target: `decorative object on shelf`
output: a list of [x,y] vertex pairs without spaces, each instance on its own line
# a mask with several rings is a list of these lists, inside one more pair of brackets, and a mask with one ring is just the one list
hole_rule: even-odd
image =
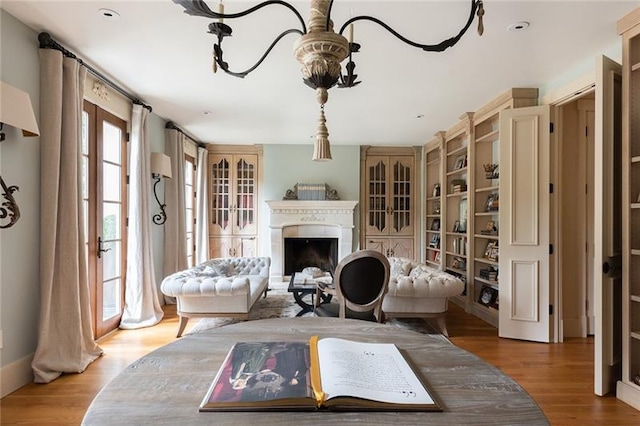
[[440,197],[441,188],[440,183],[437,183],[433,185],[432,197]]
[[466,155],[461,155],[456,158],[454,166],[454,170],[459,170],[465,168],[467,165],[467,155],[465,154]]
[[461,270],[465,270],[466,268],[466,260],[463,258],[457,257],[453,259],[451,267],[457,269]]
[[497,262],[498,261],[499,251],[498,242],[496,241],[490,241],[487,245],[485,250],[484,257],[489,260]]
[[498,269],[495,267],[491,266],[488,268],[479,270],[479,277],[488,281],[498,282]]
[[155,180],[153,189],[155,198],[160,208],[160,213],[153,215],[153,222],[158,225],[162,225],[166,222],[167,216],[165,210],[166,204],[160,202],[157,193],[157,186],[162,178],[171,178],[172,176],[170,157],[162,153],[151,153],[151,167],[150,167],[152,176]]
[[463,179],[453,179],[451,182],[451,192],[455,194],[465,192],[467,191],[467,185],[465,180]]
[[497,228],[495,225],[495,221],[491,220],[490,219],[487,223],[486,228],[480,231],[482,235],[497,235]]
[[498,179],[499,177],[499,172],[497,171],[498,167],[498,164],[492,164],[494,163],[490,164],[483,164],[484,169],[485,171],[485,175],[486,179]]
[[337,190],[331,189],[328,184],[324,183],[309,184],[303,183],[297,183],[293,190],[289,189],[286,192],[282,200],[340,200]]
[[[0,81],[0,143],[6,139],[6,135],[3,131],[5,124],[20,129],[22,132],[23,137],[30,137],[39,136],[39,131],[30,99],[29,94],[4,82]],[[0,205],[0,221],[9,220],[5,223],[0,223],[0,229],[10,228],[17,222],[20,217],[20,211],[13,194],[19,190],[18,185],[7,185],[0,175],[0,183],[2,191],[2,196],[5,200]]]
[[460,221],[458,220],[457,219],[454,223],[452,230],[452,232],[456,233],[460,232]]
[[461,198],[459,205],[459,222],[460,220],[459,232],[464,233],[466,233],[467,229],[467,216],[468,212],[467,210],[468,200],[465,196],[465,198]]
[[441,212],[441,207],[440,202],[436,202],[435,201],[434,206],[433,214],[440,214]]
[[480,292],[478,299],[478,303],[485,306],[497,308],[498,290],[489,286],[483,285]]
[[[188,15],[217,19],[208,25],[209,33],[218,38],[213,47],[213,72],[219,68],[230,75],[243,78],[257,68],[280,40],[289,34],[301,35],[294,44],[294,54],[297,61],[301,64],[304,83],[316,91],[316,96],[321,108],[313,160],[330,160],[328,132],[325,123],[324,106],[328,99],[328,90],[336,84],[340,87],[350,88],[359,84],[355,70],[356,65],[353,59],[353,54],[358,53],[361,46],[353,41],[353,24],[358,21],[370,21],[381,26],[404,43],[431,52],[441,52],[457,43],[466,32],[477,14],[478,18],[478,34],[483,35],[483,0],[471,0],[470,12],[466,23],[454,37],[448,38],[435,45],[427,45],[414,42],[404,37],[378,18],[363,15],[352,17],[345,22],[337,33],[334,32],[331,16],[333,0],[311,0],[308,28],[301,15],[295,7],[286,1],[269,0],[238,13],[225,14],[222,2],[219,3],[217,12],[212,11],[203,0],[173,0],[173,2],[183,7]],[[224,61],[222,43],[224,38],[232,35],[232,29],[223,19],[241,18],[270,5],[280,5],[290,10],[299,21],[299,28],[287,29],[277,36],[266,51],[254,65],[244,71],[238,72],[231,71],[228,63]],[[347,57],[346,75],[342,75],[341,64]],[[349,28],[349,40],[341,34]]]
[[498,211],[499,209],[499,194],[495,193],[488,196],[486,204],[486,211],[489,212],[494,211]]
[[438,218],[434,218],[432,222],[431,227],[430,229],[433,231],[439,231],[440,229],[440,219]]
[[431,248],[440,248],[440,235],[438,234],[433,234],[429,244],[430,249]]

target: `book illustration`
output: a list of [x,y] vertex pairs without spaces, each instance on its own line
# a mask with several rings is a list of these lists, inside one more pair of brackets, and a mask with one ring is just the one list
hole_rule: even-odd
[[234,345],[227,357],[216,378],[204,403],[213,403],[221,406],[234,405],[242,406],[244,402],[283,400],[290,398],[311,398],[309,371],[309,348],[306,342],[241,342]]
[[237,342],[230,350],[200,406],[200,411],[289,410],[335,409],[340,410],[402,410],[439,411],[439,407],[402,354],[395,345],[383,343],[363,343],[333,338],[318,339],[316,335],[308,342]]

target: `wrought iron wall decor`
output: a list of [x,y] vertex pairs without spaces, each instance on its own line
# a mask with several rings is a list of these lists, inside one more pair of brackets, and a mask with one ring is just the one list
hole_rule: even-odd
[[[0,183],[2,190],[2,197],[7,201],[3,201],[0,205],[0,229],[10,228],[12,226],[17,222],[20,217],[20,210],[12,194],[20,189],[15,185],[7,186],[0,175]],[[9,221],[5,223],[6,219]]]
[[[186,14],[219,20],[208,25],[208,32],[218,38],[213,47],[213,72],[218,68],[233,76],[243,78],[256,69],[264,60],[280,40],[290,34],[296,34],[300,36],[294,44],[294,54],[297,60],[301,64],[304,83],[316,91],[316,98],[320,105],[320,111],[313,159],[319,161],[331,159],[324,107],[328,99],[328,90],[336,84],[342,88],[351,88],[359,84],[355,70],[356,66],[352,56],[360,51],[361,45],[353,41],[353,23],[360,21],[369,21],[379,25],[404,43],[428,52],[441,52],[457,43],[466,32],[477,14],[478,18],[478,33],[482,36],[484,9],[482,0],[471,0],[469,16],[466,23],[456,35],[433,45],[423,44],[407,39],[378,18],[364,15],[352,17],[341,26],[338,33],[334,32],[331,11],[334,0],[310,0],[310,18],[307,25],[296,8],[288,2],[279,0],[269,0],[238,13],[224,13],[223,3],[219,3],[217,12],[212,11],[203,0],[171,0],[175,3],[183,7]],[[270,5],[283,6],[292,12],[299,22],[299,28],[287,29],[277,36],[265,52],[254,65],[243,71],[232,71],[224,58],[222,44],[225,38],[232,35],[232,28],[223,20],[241,18]],[[346,73],[342,74],[341,63],[347,58]],[[343,36],[345,29],[349,29],[349,39]]]

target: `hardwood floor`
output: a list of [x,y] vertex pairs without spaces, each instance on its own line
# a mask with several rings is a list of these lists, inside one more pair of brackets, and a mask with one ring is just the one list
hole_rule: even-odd
[[[497,337],[497,330],[467,313],[451,303],[447,323],[451,341],[458,346],[472,352],[500,369],[519,383],[538,403],[553,425],[640,425],[640,412],[621,402],[612,396],[598,397],[593,394],[593,339],[570,339],[562,344],[543,344],[501,339]],[[47,385],[29,384],[0,400],[0,425],[75,425],[80,424],[85,412],[92,400],[103,387],[130,363],[147,353],[174,340],[178,324],[174,305],[165,307],[165,317],[159,325],[141,330],[120,330],[102,339],[99,343],[105,353],[81,374],[67,374]],[[193,321],[188,325],[192,326],[198,321]]]

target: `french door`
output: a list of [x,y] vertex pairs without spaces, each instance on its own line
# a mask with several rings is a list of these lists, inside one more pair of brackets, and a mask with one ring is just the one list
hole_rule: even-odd
[[85,224],[85,244],[88,263],[88,279],[90,287],[94,335],[96,339],[117,328],[124,308],[124,294],[126,263],[126,152],[126,122],[90,103],[85,100],[82,118],[82,134],[83,200]]

